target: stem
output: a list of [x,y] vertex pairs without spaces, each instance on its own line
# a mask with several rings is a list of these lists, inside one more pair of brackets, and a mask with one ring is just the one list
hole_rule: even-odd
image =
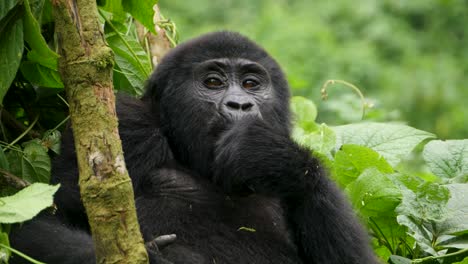
[[456,252],[451,253],[439,256],[431,256],[423,258],[413,260],[412,263],[417,264],[425,263],[426,262],[430,263],[438,259],[442,259],[444,258],[451,257],[459,255],[466,253],[468,253],[468,249],[464,249]]
[[322,99],[325,100],[327,99],[328,95],[326,91],[329,85],[332,85],[336,83],[339,83],[351,88],[357,93],[361,100],[362,108],[362,114],[361,119],[364,119],[366,110],[366,109],[371,107],[366,103],[364,95],[362,93],[359,88],[352,84],[343,80],[327,80],[323,85],[321,89]]
[[30,126],[17,138],[6,146],[6,148],[10,148],[11,147],[19,141],[26,135],[29,133],[29,132],[34,126],[38,120],[39,119],[39,115],[38,114]]
[[58,130],[59,127],[61,126],[70,119],[70,115],[68,115],[65,119],[60,122],[57,126],[52,129],[53,131]]
[[0,244],[0,247],[2,247],[9,250],[14,253],[31,262],[35,264],[47,264],[42,262],[41,262],[34,259],[8,246],[3,244]]

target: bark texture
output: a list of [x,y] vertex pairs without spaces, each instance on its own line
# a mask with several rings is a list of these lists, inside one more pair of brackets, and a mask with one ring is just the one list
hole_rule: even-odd
[[79,167],[79,182],[81,195],[88,217],[95,246],[97,263],[148,263],[148,258],[140,232],[136,214],[132,184],[125,166],[121,144],[119,136],[112,82],[113,55],[111,50],[106,44],[98,19],[97,7],[95,0],[52,0],[54,8],[57,35],[60,55],[59,66],[62,79],[64,83],[70,107],[70,112]]

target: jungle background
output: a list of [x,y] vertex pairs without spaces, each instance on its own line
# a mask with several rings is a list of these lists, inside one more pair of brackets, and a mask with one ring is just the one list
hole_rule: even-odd
[[[294,96],[291,104],[295,117],[294,140],[307,147],[326,164],[332,177],[348,196],[356,212],[370,232],[376,254],[385,262],[402,264],[415,263],[468,263],[468,128],[467,124],[468,74],[468,0],[423,0],[401,1],[383,0],[329,1],[282,0],[162,1],[158,3],[163,16],[157,25],[165,30],[171,45],[213,30],[229,30],[241,32],[266,48],[285,70]],[[52,197],[58,186],[49,185],[52,158],[58,155],[61,134],[69,118],[63,84],[58,71],[57,43],[50,1],[44,0],[0,0],[0,99],[1,103],[0,148],[0,263],[13,255],[23,255],[9,245],[8,233],[13,224],[27,221],[52,204]],[[97,5],[106,40],[115,55],[113,78],[114,89],[138,96],[143,92],[145,81],[153,68],[149,42],[138,33],[138,22],[149,32],[155,33],[152,8],[157,0],[100,0]],[[322,101],[324,83],[328,100]]]
[[327,79],[341,79],[349,81],[361,88],[366,95],[374,100],[377,110],[372,117],[379,120],[405,121],[415,127],[436,133],[440,138],[464,138],[468,136],[467,115],[468,107],[465,102],[468,98],[468,0],[432,0],[400,1],[386,0],[380,1],[366,0],[348,1],[344,0],[326,1],[272,0],[228,0],[218,1],[201,0],[197,1],[159,1],[165,16],[176,22],[181,40],[185,40],[208,31],[225,29],[242,32],[266,48],[280,62],[287,74],[294,94],[308,97],[319,105],[319,119],[333,124],[359,120],[359,111],[352,110],[360,107],[346,90],[334,90],[329,102],[322,103],[320,99],[320,88]]

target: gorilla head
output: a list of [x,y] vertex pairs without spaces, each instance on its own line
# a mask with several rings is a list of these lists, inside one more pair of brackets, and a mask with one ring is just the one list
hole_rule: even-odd
[[209,165],[213,145],[219,134],[227,128],[232,123],[244,118],[259,118],[284,134],[288,134],[290,130],[289,93],[288,84],[278,64],[268,55],[266,51],[250,40],[236,33],[228,32],[217,32],[202,36],[180,45],[174,49],[163,59],[148,83],[148,88],[143,100],[150,100],[155,111],[160,113],[160,122],[163,133],[167,136],[172,149],[177,158],[182,160],[185,164],[203,174],[209,174]]

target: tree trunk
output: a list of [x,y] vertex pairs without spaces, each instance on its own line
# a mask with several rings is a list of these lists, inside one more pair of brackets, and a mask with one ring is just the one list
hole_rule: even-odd
[[148,259],[138,224],[135,208],[133,189],[124,161],[123,153],[119,136],[112,82],[113,55],[111,50],[106,44],[98,19],[97,7],[95,0],[51,0],[54,8],[59,51],[61,57],[59,61],[60,72],[66,91],[70,107],[70,112],[79,167],[79,183],[82,200],[87,213],[96,251],[97,263],[147,263]]

